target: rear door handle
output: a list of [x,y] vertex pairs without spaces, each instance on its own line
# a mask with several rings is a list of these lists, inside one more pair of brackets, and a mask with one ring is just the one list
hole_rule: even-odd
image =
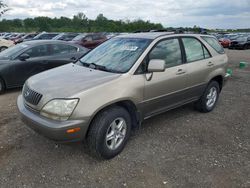
[[186,73],[186,71],[182,69],[178,69],[177,73],[175,74],[177,75],[181,75]]
[[209,62],[208,65],[210,67],[215,65],[211,62]]

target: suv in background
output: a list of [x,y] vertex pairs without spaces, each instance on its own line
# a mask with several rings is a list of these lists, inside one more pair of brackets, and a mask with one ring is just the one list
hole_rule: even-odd
[[221,91],[229,75],[226,72],[229,59],[215,37],[205,35],[164,33],[139,33],[119,36],[111,39],[91,51],[74,64],[69,64],[31,77],[24,86],[22,94],[18,98],[18,107],[24,121],[32,128],[38,132],[54,140],[66,142],[86,140],[91,152],[98,157],[109,159],[119,154],[125,146],[129,138],[132,128],[138,127],[143,120],[188,103],[194,102],[197,109],[202,112],[210,112],[215,108]]
[[95,34],[83,34],[79,35],[72,40],[71,42],[76,44],[80,45],[89,49],[92,49],[96,47],[108,39],[107,38],[105,35],[101,34],[97,34],[99,33]]

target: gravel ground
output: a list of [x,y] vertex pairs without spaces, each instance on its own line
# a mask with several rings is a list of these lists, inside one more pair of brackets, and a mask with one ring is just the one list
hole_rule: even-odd
[[192,105],[188,105],[152,118],[144,122],[142,129],[134,133],[124,151],[117,157],[109,161],[98,161],[87,154],[86,147],[82,143],[66,144],[57,144],[37,134],[26,127],[20,120],[16,105],[16,99],[21,90],[12,90],[0,96],[0,187],[87,187],[155,187],[183,187],[187,188],[202,187],[234,188],[239,187],[250,187],[250,71],[250,67],[242,70],[238,69],[238,62],[243,61],[250,62],[250,51],[226,50],[229,56],[230,64],[234,71],[233,76],[224,89],[222,93],[217,107],[212,113],[204,114],[194,111]]

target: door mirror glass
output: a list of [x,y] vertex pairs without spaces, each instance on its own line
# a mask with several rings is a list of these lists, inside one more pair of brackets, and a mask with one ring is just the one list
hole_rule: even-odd
[[165,61],[160,59],[153,59],[149,61],[148,68],[148,72],[164,72],[165,70]]
[[22,61],[24,61],[30,58],[31,57],[27,54],[25,53],[21,55],[20,54],[19,59]]

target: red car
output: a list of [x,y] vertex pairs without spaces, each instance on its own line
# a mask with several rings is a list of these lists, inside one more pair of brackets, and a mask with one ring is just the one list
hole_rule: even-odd
[[93,49],[94,48],[102,43],[107,40],[107,37],[105,35],[101,34],[81,34],[74,38],[71,42],[76,44],[80,45],[89,49]]
[[229,39],[225,38],[220,38],[222,39],[219,39],[220,44],[225,48],[228,48],[230,46],[231,42]]

